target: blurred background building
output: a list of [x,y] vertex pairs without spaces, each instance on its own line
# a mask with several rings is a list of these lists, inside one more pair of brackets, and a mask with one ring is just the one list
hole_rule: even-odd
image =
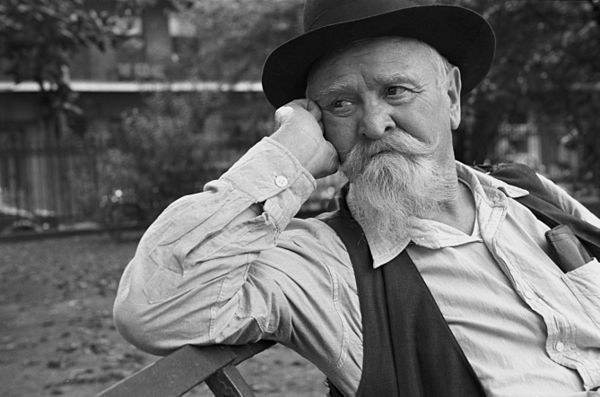
[[[259,80],[262,62],[271,49],[300,30],[301,0],[195,0],[74,0],[59,2],[48,0],[9,1],[0,7],[1,40],[0,45],[0,207],[5,214],[37,218],[46,228],[76,222],[106,220],[106,208],[114,204],[131,204],[132,212],[120,216],[146,223],[171,201],[180,196],[199,191],[206,182],[218,176],[255,142],[272,132],[272,110],[263,97]],[[465,0],[459,2],[479,10],[489,18],[499,35],[495,68],[479,89],[465,99],[463,124],[456,135],[457,158],[468,163],[523,162],[558,182],[596,211],[600,185],[598,111],[600,104],[600,62],[599,1],[591,0],[569,4],[557,1],[512,1],[502,2]],[[338,175],[324,180],[304,209],[306,213],[323,210],[342,180]]]

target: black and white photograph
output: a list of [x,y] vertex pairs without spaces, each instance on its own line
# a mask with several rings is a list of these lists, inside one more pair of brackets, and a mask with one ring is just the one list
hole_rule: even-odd
[[86,397],[600,397],[600,0],[0,0],[0,397],[57,396]]

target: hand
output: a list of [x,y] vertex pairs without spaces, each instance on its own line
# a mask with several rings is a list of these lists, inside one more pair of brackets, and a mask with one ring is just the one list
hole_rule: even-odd
[[323,127],[321,120],[321,111],[316,103],[307,99],[297,99],[279,108],[275,113],[276,131],[271,137],[288,149],[315,178],[320,178],[335,173],[339,165],[338,155],[333,145],[324,138]]

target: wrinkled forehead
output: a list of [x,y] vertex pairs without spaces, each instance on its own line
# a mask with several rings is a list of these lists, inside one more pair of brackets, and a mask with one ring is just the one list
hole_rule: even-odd
[[327,71],[339,65],[346,65],[352,63],[355,56],[363,53],[370,52],[376,57],[380,57],[383,64],[384,56],[392,53],[396,53],[406,60],[410,59],[428,63],[435,64],[435,57],[439,57],[438,53],[434,48],[423,42],[415,39],[395,36],[390,37],[382,37],[362,39],[351,43],[330,53],[317,61],[310,68],[307,81],[307,93],[311,86],[317,78],[321,82],[328,79],[328,74],[323,72]]

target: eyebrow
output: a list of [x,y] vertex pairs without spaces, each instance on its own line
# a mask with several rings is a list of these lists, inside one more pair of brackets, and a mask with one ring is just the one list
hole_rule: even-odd
[[[307,86],[306,93],[307,97],[312,94],[315,101],[317,101],[329,96],[334,96],[351,90],[353,84],[339,81],[333,81],[327,85],[327,86],[315,91],[310,91]],[[414,73],[404,71],[387,75],[375,76],[373,79],[377,85],[384,85],[384,86],[407,82],[415,85],[419,85],[417,75]]]
[[418,75],[414,73],[404,71],[400,72],[394,73],[390,75],[376,76],[374,79],[377,84],[384,85],[390,85],[398,83],[405,82],[411,83],[417,85],[419,80]]
[[340,82],[335,81],[328,84],[327,86],[315,91],[311,92],[307,89],[307,94],[313,94],[314,100],[317,101],[329,96],[334,96],[339,94],[350,90],[351,84]]

